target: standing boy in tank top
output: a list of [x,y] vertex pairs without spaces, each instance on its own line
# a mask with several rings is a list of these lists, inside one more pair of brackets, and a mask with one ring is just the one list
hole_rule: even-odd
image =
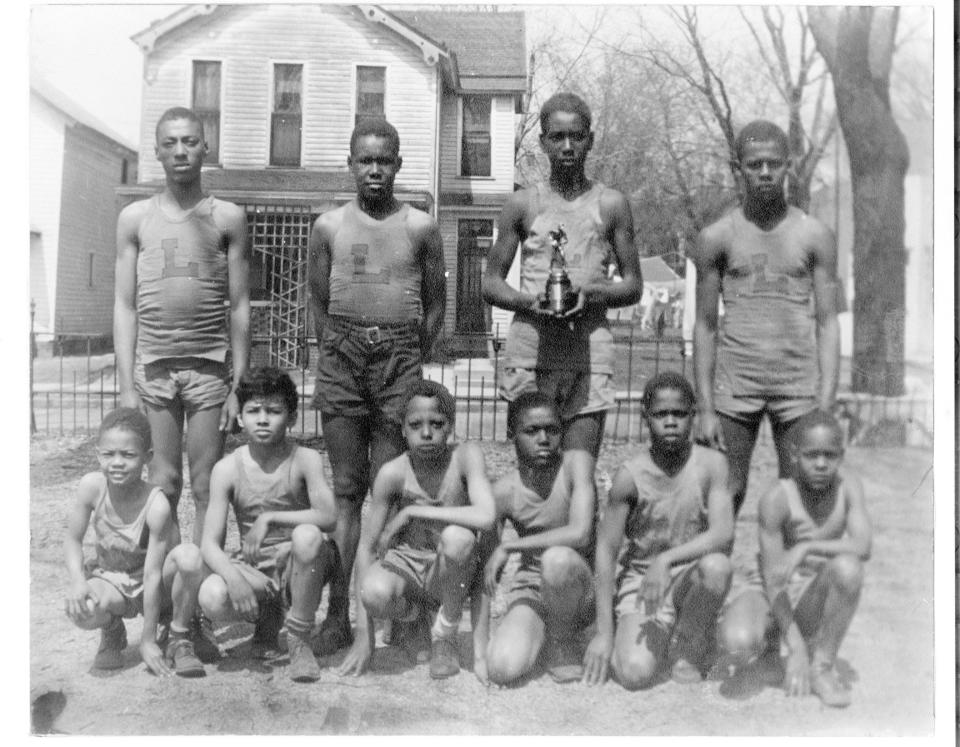
[[[507,338],[501,393],[509,402],[523,391],[539,389],[555,400],[563,422],[563,450],[582,449],[596,457],[603,434],[606,411],[614,405],[612,336],[605,316],[608,308],[635,304],[642,295],[642,282],[630,207],[623,194],[586,178],[583,166],[593,143],[590,109],[580,97],[562,92],[547,100],[540,112],[540,143],[550,162],[550,181],[513,193],[506,203],[499,218],[497,240],[492,248],[483,280],[483,297],[488,303],[515,312]],[[544,291],[553,253],[551,234],[562,230],[566,237],[564,252],[572,287],[577,297],[576,305],[559,318],[544,307]],[[520,289],[513,288],[505,281],[520,245]],[[617,266],[623,282],[608,279],[608,266]]]
[[[490,538],[493,548],[484,570],[484,589],[476,616],[471,618],[474,628],[474,672],[485,685],[488,680],[500,685],[515,682],[532,670],[542,652],[547,672],[557,683],[578,680],[582,677],[582,647],[579,639],[584,627],[594,619],[594,591],[592,561],[596,503],[591,460],[585,451],[570,452],[577,457],[564,462],[560,448],[561,422],[553,401],[541,392],[524,392],[511,403],[509,417],[517,458],[517,468],[498,480],[492,487],[499,521],[509,520],[519,536],[508,539],[491,531]],[[490,605],[500,575],[511,552],[521,552],[521,561],[506,592],[507,608],[491,639],[488,635]]]
[[[238,383],[239,422],[249,441],[219,461],[212,472],[210,505],[202,543],[203,557],[211,572],[200,588],[200,604],[210,619],[223,622],[240,619],[255,623],[254,654],[267,656],[276,651],[284,610],[290,663],[289,675],[296,682],[312,682],[320,678],[320,669],[311,649],[311,635],[323,585],[337,565],[337,553],[327,534],[336,525],[336,509],[331,490],[324,479],[321,458],[316,451],[296,445],[287,438],[287,430],[295,421],[300,397],[290,377],[276,368],[251,369]],[[241,549],[229,557],[224,550],[229,505],[233,508],[240,534]]]
[[240,207],[202,193],[201,171],[207,150],[202,123],[193,111],[178,107],[165,111],[156,127],[156,156],[164,168],[166,182],[162,193],[125,207],[118,217],[114,333],[120,404],[146,409],[155,448],[149,471],[149,481],[161,487],[172,505],[174,520],[182,486],[182,447],[184,424],[191,490],[196,508],[192,540],[199,545],[209,494],[210,471],[222,453],[225,434],[237,415],[236,383],[247,367],[249,346],[248,254],[245,213]]
[[865,562],[870,558],[872,534],[860,479],[842,468],[843,436],[835,419],[828,413],[813,411],[800,418],[789,433],[789,446],[794,468],[794,476],[781,480],[760,499],[758,567],[748,574],[748,587],[732,599],[719,628],[719,642],[735,664],[747,667],[764,654],[771,637],[785,658],[784,687],[788,696],[805,696],[812,690],[827,706],[844,707],[850,704],[850,692],[839,679],[834,668],[837,652],[857,607],[862,586]]
[[[782,479],[789,473],[789,457],[785,436],[793,422],[816,407],[828,411],[834,406],[839,370],[839,330],[837,318],[836,247],[831,231],[818,220],[785,203],[784,184],[790,165],[787,137],[778,126],[760,119],[745,126],[736,138],[737,168],[742,180],[743,203],[701,231],[695,257],[697,270],[694,366],[699,408],[697,441],[727,451],[735,515],[745,499],[751,457],[760,424],[766,413],[770,420]],[[719,324],[718,299],[722,292],[725,311],[723,322]]]
[[402,164],[397,130],[384,120],[367,120],[358,124],[351,136],[348,164],[356,181],[357,198],[318,217],[309,238],[308,282],[318,342],[318,363],[313,406],[320,409],[324,439],[333,474],[333,486],[339,517],[334,536],[342,562],[331,585],[329,614],[319,633],[318,651],[327,655],[353,642],[349,616],[349,582],[360,534],[360,518],[363,501],[381,466],[405,450],[400,424],[403,400],[412,385],[421,378],[423,361],[427,359],[442,326],[445,303],[445,274],[441,235],[436,223],[428,214],[399,202],[394,196],[394,180]]
[[358,675],[367,669],[374,651],[373,617],[416,623],[427,610],[436,609],[430,630],[430,676],[439,680],[459,673],[458,631],[464,600],[473,581],[477,564],[477,533],[494,527],[495,508],[482,450],[475,442],[451,443],[455,419],[455,403],[449,391],[438,382],[422,380],[413,385],[403,410],[403,431],[408,450],[381,467],[372,488],[370,512],[364,523],[357,555],[355,583],[357,610],[357,636],[338,673]]
[[692,443],[691,436],[695,402],[691,384],[678,372],[664,372],[647,382],[642,397],[644,417],[650,432],[650,444],[626,462],[615,475],[597,533],[596,566],[597,632],[584,657],[584,680],[590,684],[602,683],[610,669],[622,686],[632,690],[651,684],[667,664],[673,679],[682,683],[699,682],[710,663],[716,619],[730,584],[731,565],[727,555],[733,537],[734,525],[725,460],[718,452]]

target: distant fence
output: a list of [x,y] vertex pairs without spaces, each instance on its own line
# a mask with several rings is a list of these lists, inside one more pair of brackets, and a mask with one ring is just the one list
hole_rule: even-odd
[[[31,357],[31,433],[50,436],[91,434],[98,426],[104,414],[118,405],[119,395],[113,354],[66,356],[64,350],[89,349],[73,336],[55,339],[52,357],[43,359],[43,377],[35,376],[34,361]],[[692,367],[681,339],[643,337],[633,329],[622,328],[615,331],[615,406],[607,414],[604,439],[617,442],[645,440],[639,400],[645,382],[660,370],[675,370],[692,378]],[[456,436],[461,439],[505,440],[507,405],[498,395],[501,345],[493,338],[487,338],[488,357],[459,359],[448,363],[432,363],[425,366],[424,377],[442,382],[451,391],[457,402]],[[906,445],[927,446],[932,444],[933,404],[930,397],[888,398],[849,393],[840,395],[838,409],[849,443],[856,445]],[[297,385],[300,397],[300,411],[293,432],[304,439],[323,436],[319,413],[311,407],[315,377],[306,354],[303,368],[288,371]],[[276,342],[272,337],[253,338],[253,365],[269,364],[269,348]],[[308,338],[297,341],[308,351],[315,350],[315,339]],[[769,438],[765,428],[760,439]]]

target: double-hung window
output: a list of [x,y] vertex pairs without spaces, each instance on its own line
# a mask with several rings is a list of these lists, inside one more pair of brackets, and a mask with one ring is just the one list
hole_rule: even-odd
[[487,177],[491,176],[491,96],[467,95],[462,97],[462,122],[460,175],[467,177],[483,176]]
[[193,95],[192,106],[193,110],[203,124],[204,136],[209,149],[205,161],[214,164],[220,163],[219,152],[221,107],[220,103],[221,81],[221,63],[217,61],[193,61]]
[[385,67],[363,66],[358,66],[356,70],[356,92],[355,125],[366,119],[380,119],[385,117]]
[[301,151],[303,68],[302,64],[278,64],[274,64],[274,92],[271,125],[270,165],[300,167]]

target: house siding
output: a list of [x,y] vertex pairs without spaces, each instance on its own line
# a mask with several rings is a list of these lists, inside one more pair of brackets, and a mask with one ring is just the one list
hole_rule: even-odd
[[507,193],[513,191],[514,177],[514,137],[516,118],[514,111],[514,96],[494,96],[491,108],[491,176],[470,178],[458,176],[460,159],[459,96],[445,96],[442,101],[441,116],[440,158],[442,191],[482,194]]
[[141,138],[141,180],[163,179],[162,169],[153,156],[154,126],[161,113],[172,105],[191,105],[192,60],[222,60],[220,165],[224,168],[266,168],[269,160],[270,122],[274,62],[304,63],[303,118],[301,167],[327,171],[345,170],[354,115],[355,75],[356,65],[373,65],[386,67],[385,115],[400,131],[404,164],[397,180],[397,189],[433,191],[435,125],[438,73],[409,42],[379,24],[368,22],[352,7],[326,5],[261,5],[224,7],[211,16],[195,20],[167,36],[146,59]]
[[[56,332],[62,334],[85,334],[108,337],[112,332],[117,206],[114,189],[120,184],[123,154],[106,143],[96,134],[79,127],[65,129],[62,188],[56,294]],[[92,287],[89,282],[89,258],[93,253],[94,273]]]

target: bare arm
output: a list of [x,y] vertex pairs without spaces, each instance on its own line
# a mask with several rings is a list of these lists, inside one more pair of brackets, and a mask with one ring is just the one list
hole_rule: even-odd
[[872,527],[866,508],[861,481],[855,475],[845,474],[842,488],[845,492],[847,503],[847,509],[845,533],[842,537],[835,539],[810,540],[797,545],[798,552],[795,560],[798,564],[808,554],[830,557],[842,554],[853,554],[862,561],[870,560],[872,545]]
[[76,499],[69,512],[63,546],[64,556],[69,582],[69,589],[65,605],[66,614],[74,621],[88,619],[92,613],[86,605],[88,599],[93,598],[87,585],[83,565],[82,543],[97,499],[100,494],[103,478],[102,473],[89,473],[82,478],[77,489]]
[[230,307],[230,337],[232,356],[232,387],[221,413],[219,430],[226,430],[234,424],[239,409],[235,392],[237,384],[248,368],[250,347],[249,249],[247,243],[246,217],[242,208],[230,204],[231,209],[228,214],[224,234],[227,244],[228,284]]
[[327,318],[329,299],[329,283],[331,264],[329,222],[329,218],[327,214],[318,217],[314,224],[309,238],[308,249],[307,283],[310,296],[310,303],[314,318],[315,333],[319,344]]
[[527,191],[523,190],[512,194],[508,199],[502,210],[498,220],[498,233],[496,241],[490,251],[482,283],[482,293],[484,301],[494,306],[513,311],[535,311],[539,303],[539,299],[512,287],[505,281],[514,259],[518,246],[527,236],[524,222],[527,206]]
[[139,407],[140,400],[134,386],[134,371],[138,321],[136,306],[137,262],[139,247],[138,231],[142,210],[138,202],[126,207],[120,214],[117,225],[113,332],[118,386],[121,406]]
[[493,527],[496,516],[496,510],[491,487],[488,479],[482,450],[475,443],[464,443],[457,447],[453,457],[458,461],[458,468],[466,480],[469,504],[461,506],[425,506],[411,505],[404,508],[397,517],[404,515],[405,520],[416,519],[430,520],[450,524],[454,524],[477,530],[487,530]]
[[819,408],[829,411],[835,403],[839,376],[840,342],[839,324],[837,314],[838,285],[837,274],[837,253],[835,240],[831,231],[818,222],[812,254],[812,268],[817,338],[817,347],[820,378],[818,397]]
[[699,414],[697,422],[697,440],[716,448],[723,448],[722,436],[714,407],[713,393],[716,356],[716,343],[719,321],[718,308],[721,281],[722,247],[715,224],[701,231],[694,257],[697,274],[695,306],[696,312],[693,334],[694,356],[694,374]]
[[148,668],[156,674],[163,675],[172,674],[156,641],[157,625],[162,603],[162,570],[168,552],[172,549],[169,545],[172,525],[170,506],[165,497],[152,501],[146,520],[149,534],[144,566],[143,583],[143,625],[140,646],[141,656]]
[[603,281],[585,284],[581,288],[587,304],[599,305],[608,308],[627,306],[638,302],[642,295],[643,286],[638,253],[634,241],[632,213],[628,201],[622,193],[608,189],[602,195],[600,207],[601,217],[606,230],[606,237],[613,249],[619,270],[622,282]]
[[784,545],[783,533],[789,514],[786,498],[782,485],[779,481],[773,488],[761,497],[758,514],[759,561],[765,590],[773,615],[777,622],[782,635],[792,651],[806,651],[806,647],[799,629],[793,619],[793,612],[787,592],[792,570],[788,553]]
[[270,526],[280,526],[291,527],[303,524],[315,525],[325,532],[331,532],[335,529],[337,521],[337,510],[333,494],[323,475],[323,467],[320,454],[310,449],[297,447],[294,457],[294,481],[298,483],[297,476],[305,482],[310,505],[309,509],[286,511],[272,511],[263,512],[258,519]]
[[419,254],[422,274],[421,287],[421,298],[423,309],[423,317],[420,330],[420,343],[422,360],[426,363],[430,358],[434,344],[443,326],[443,320],[446,301],[446,273],[441,234],[438,225],[432,221],[420,231],[419,242]]

